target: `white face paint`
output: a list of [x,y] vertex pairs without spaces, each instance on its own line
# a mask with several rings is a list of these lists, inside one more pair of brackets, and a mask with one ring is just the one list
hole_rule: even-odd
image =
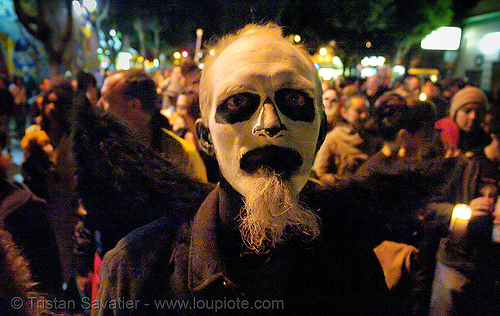
[[[302,159],[302,164],[286,182],[292,195],[296,198],[308,179],[313,162],[321,123],[318,108],[321,98],[317,94],[318,85],[317,74],[292,44],[261,36],[255,36],[237,40],[224,50],[211,67],[211,84],[213,88],[213,98],[208,123],[216,155],[224,178],[244,197],[254,188],[257,175],[245,171],[240,168],[240,162],[243,155],[252,150],[268,145],[273,145],[294,150],[299,153]],[[289,157],[281,157],[284,161]]]

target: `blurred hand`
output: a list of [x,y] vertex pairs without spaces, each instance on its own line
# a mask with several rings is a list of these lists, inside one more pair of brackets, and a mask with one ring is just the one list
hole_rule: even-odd
[[495,208],[492,214],[494,218],[494,224],[500,224],[500,197],[497,198],[497,204],[496,202]]
[[335,175],[331,174],[330,172],[319,177],[319,180],[323,182],[333,184],[336,180],[336,179]]
[[[473,213],[473,215],[482,215],[476,213],[481,212],[492,213],[494,208],[494,199],[489,197],[479,197],[472,200],[469,205],[470,206]],[[486,214],[481,214],[484,215]]]

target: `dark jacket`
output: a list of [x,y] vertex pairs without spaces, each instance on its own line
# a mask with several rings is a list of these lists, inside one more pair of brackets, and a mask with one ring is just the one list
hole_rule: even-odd
[[[301,193],[301,200],[318,213],[322,220],[322,231],[319,240],[306,241],[298,237],[290,237],[284,245],[280,245],[264,254],[255,254],[244,247],[235,221],[230,210],[238,210],[242,204],[242,198],[226,184],[219,185],[207,198],[194,217],[187,214],[184,220],[178,221],[164,217],[134,231],[119,242],[117,246],[106,255],[101,270],[100,292],[98,297],[100,310],[96,310],[94,315],[156,315],[179,314],[279,314],[298,315],[302,314],[337,315],[387,315],[386,296],[388,292],[381,268],[372,250],[359,230],[354,214],[362,205],[330,187],[321,187],[309,182]],[[118,299],[131,305],[116,310]],[[271,308],[256,310],[262,306]],[[158,304],[165,304],[161,309]]]
[[0,226],[11,233],[14,242],[21,251],[21,255],[28,261],[29,265],[34,281],[39,283],[35,289],[39,292],[53,294],[60,294],[62,283],[60,258],[55,235],[52,227],[48,219],[48,215],[49,210],[45,201],[36,196],[22,183],[5,181],[2,185],[0,204]]
[[[488,160],[483,154],[470,157],[461,157],[457,162],[456,167],[450,175],[450,178],[445,189],[437,199],[440,203],[433,203],[428,207],[432,212],[436,212],[445,226],[449,225],[454,206],[458,203],[463,203],[468,204],[475,198],[481,196],[480,189],[486,185],[492,185],[496,187],[497,193],[500,188],[500,166],[495,162]],[[437,254],[438,260],[468,275],[477,268],[477,247],[485,243],[485,239],[491,243],[492,217],[487,216],[478,219],[471,218],[465,242],[457,242],[448,236],[441,241],[440,248]]]

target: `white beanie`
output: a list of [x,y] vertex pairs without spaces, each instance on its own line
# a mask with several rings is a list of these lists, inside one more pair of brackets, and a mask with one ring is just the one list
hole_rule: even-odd
[[486,107],[488,102],[487,97],[484,92],[480,89],[472,86],[467,86],[456,93],[451,101],[451,105],[449,110],[450,118],[454,119],[457,111],[464,106],[470,103],[475,103],[480,105]]

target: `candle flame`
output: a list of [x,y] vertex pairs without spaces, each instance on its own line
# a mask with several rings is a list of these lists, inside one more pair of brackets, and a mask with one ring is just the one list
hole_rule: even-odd
[[452,218],[457,218],[465,220],[469,220],[471,217],[472,212],[470,207],[468,205],[464,204],[458,204],[453,208]]

